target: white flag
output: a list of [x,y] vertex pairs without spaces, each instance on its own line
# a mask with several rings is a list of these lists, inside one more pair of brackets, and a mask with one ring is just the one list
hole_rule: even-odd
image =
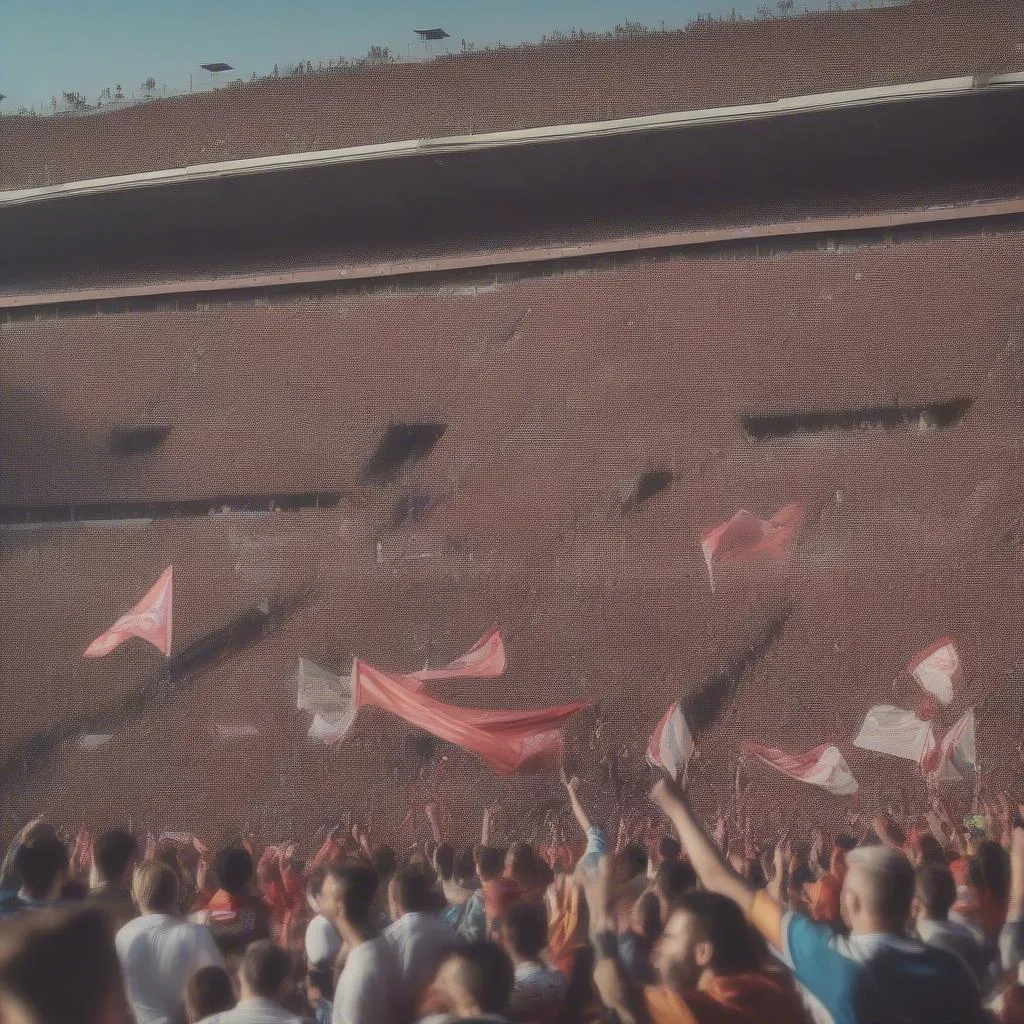
[[907,670],[925,690],[931,693],[946,706],[952,702],[955,690],[962,677],[961,663],[953,638],[945,637],[917,655],[907,666]]
[[297,708],[314,713],[308,736],[330,744],[344,736],[354,721],[356,713],[353,697],[351,676],[341,676],[330,672],[305,658],[300,658],[297,676]]
[[889,705],[876,705],[869,710],[860,731],[854,741],[854,745],[863,749],[871,750],[910,760],[922,765],[937,743],[929,723],[921,719],[912,712]]
[[695,749],[692,736],[679,702],[675,702],[668,710],[656,726],[650,741],[647,754],[647,762],[655,769],[662,768],[674,779],[678,778],[692,757]]

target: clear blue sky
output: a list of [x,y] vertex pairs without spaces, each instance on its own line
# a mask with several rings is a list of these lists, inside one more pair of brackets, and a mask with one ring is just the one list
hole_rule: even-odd
[[[243,77],[270,73],[276,61],[282,69],[291,61],[363,56],[372,44],[403,52],[424,53],[411,30],[444,26],[457,49],[461,38],[478,43],[534,41],[544,34],[576,27],[604,32],[627,19],[655,27],[679,27],[699,13],[754,15],[758,5],[767,0],[445,0],[0,0],[0,92],[8,96],[0,111],[41,105],[66,91],[80,92],[92,104],[103,87],[121,83],[127,93],[151,76],[171,90],[188,89],[190,72],[194,72],[196,88],[207,76],[196,67],[205,62],[226,61]],[[795,0],[793,12],[827,7],[829,0]]]

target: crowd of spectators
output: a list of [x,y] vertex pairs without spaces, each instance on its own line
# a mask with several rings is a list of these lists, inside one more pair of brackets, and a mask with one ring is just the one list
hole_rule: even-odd
[[919,820],[878,816],[859,839],[847,834],[780,835],[761,847],[744,831],[740,806],[723,808],[709,829],[701,825],[682,786],[663,778],[648,794],[657,814],[643,828],[624,815],[613,845],[587,811],[578,780],[563,777],[574,832],[552,827],[549,843],[527,843],[508,830],[504,846],[495,840],[494,808],[486,809],[480,843],[461,852],[444,839],[436,805],[425,808],[433,839],[401,856],[359,826],[335,828],[306,859],[292,843],[259,848],[252,836],[215,854],[190,833],[137,838],[120,828],[94,838],[83,829],[70,844],[43,818],[25,825],[8,851],[0,875],[0,1022],[24,1024],[330,1024],[445,1024],[450,1021],[642,1024],[971,1024],[985,1021],[1024,1024],[1024,807],[1002,795],[959,820],[937,795]]

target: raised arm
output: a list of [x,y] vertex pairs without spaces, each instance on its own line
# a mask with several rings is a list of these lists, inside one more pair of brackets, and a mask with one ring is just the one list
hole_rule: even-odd
[[[1003,969],[1008,972],[1018,972],[1024,957],[1024,827],[1015,823],[1010,836],[1010,888],[1006,920],[999,938],[999,948]],[[1018,811],[1018,823],[1020,819]]]
[[578,797],[578,792],[580,783],[578,777],[567,778],[564,767],[561,771],[561,780],[568,794],[573,813],[585,836],[587,836],[593,826],[591,820],[582,805]]
[[491,845],[491,841],[493,820],[498,804],[496,802],[490,805],[484,807],[481,835],[481,846],[487,846]]
[[768,942],[778,950],[782,950],[782,923],[783,909],[779,902],[766,892],[756,893],[755,888],[731,870],[723,856],[695,819],[684,793],[676,784],[664,779],[656,784],[651,791],[650,798],[674,824],[693,867],[705,888],[725,896],[736,902]]
[[792,851],[791,841],[784,836],[779,838],[773,854],[773,873],[767,888],[768,894],[781,906],[785,904],[787,899],[788,875],[788,867]]
[[588,875],[583,883],[591,926],[592,939],[595,949],[594,983],[603,1004],[616,1015],[621,1024],[650,1024],[642,991],[632,983],[619,955],[615,911],[615,899],[611,876],[611,860],[606,853],[600,859],[596,871]]
[[880,813],[873,818],[872,826],[878,838],[885,846],[902,851],[903,847],[903,842],[899,832],[886,814]]
[[426,804],[424,809],[431,831],[434,843],[437,845],[441,845],[441,824],[440,809],[435,801],[431,801]]
[[1007,915],[1007,919],[1011,921],[1021,921],[1024,916],[1024,827],[1017,825],[1011,830],[1010,847],[1010,885]]

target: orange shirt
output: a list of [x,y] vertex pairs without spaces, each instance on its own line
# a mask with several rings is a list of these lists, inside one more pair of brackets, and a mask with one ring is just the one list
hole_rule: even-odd
[[665,986],[645,988],[646,1005],[653,1024],[802,1024],[809,1019],[798,992],[786,976],[764,971],[746,973],[715,978],[706,988],[681,995]]

